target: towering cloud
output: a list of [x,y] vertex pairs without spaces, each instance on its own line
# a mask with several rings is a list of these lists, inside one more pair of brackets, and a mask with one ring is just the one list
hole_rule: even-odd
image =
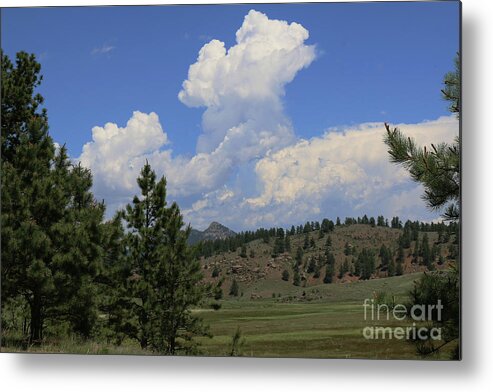
[[310,65],[315,57],[315,47],[304,44],[309,36],[308,31],[300,24],[270,19],[262,13],[252,10],[245,17],[242,27],[236,32],[236,45],[226,50],[224,42],[213,40],[202,47],[196,63],[190,66],[188,76],[178,96],[183,103],[191,107],[203,106],[207,108],[203,117],[203,134],[198,140],[197,151],[209,153],[219,148],[223,150],[234,147],[240,140],[245,147],[239,160],[245,160],[280,144],[285,145],[293,140],[293,133],[289,121],[284,114],[281,98],[284,94],[284,86],[291,81],[300,70]]
[[268,151],[283,148],[296,140],[289,120],[284,113],[281,99],[284,94],[284,88],[302,68],[306,67],[315,59],[315,48],[304,43],[309,37],[308,31],[299,24],[269,19],[266,15],[253,10],[247,14],[241,27],[236,34],[236,44],[227,50],[223,42],[213,40],[203,46],[199,53],[197,62],[190,66],[188,75],[179,94],[180,101],[191,107],[202,106],[206,107],[203,117],[203,132],[197,143],[197,154],[190,159],[182,157],[172,157],[170,150],[162,150],[168,140],[154,113],[148,115],[136,112],[123,129],[112,123],[93,128],[93,141],[85,145],[80,159],[83,164],[91,168],[97,178],[95,188],[100,193],[109,194],[119,189],[128,191],[132,189],[137,167],[147,158],[158,172],[167,176],[171,195],[186,196],[212,191],[226,182],[239,166],[264,156]]

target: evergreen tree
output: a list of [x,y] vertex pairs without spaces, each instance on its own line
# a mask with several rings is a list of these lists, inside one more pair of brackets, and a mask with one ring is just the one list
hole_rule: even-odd
[[279,254],[284,253],[285,249],[285,241],[284,237],[276,237],[274,244],[272,256],[276,258]]
[[379,255],[381,259],[381,264],[384,269],[388,267],[392,258],[392,255],[390,249],[389,249],[383,244],[382,243],[380,250]]
[[246,245],[244,244],[242,244],[240,250],[240,257],[245,258],[247,258],[247,254]]
[[238,296],[239,294],[239,286],[236,280],[237,279],[233,279],[230,289],[229,294],[231,296]]
[[397,261],[395,274],[396,276],[400,276],[403,275],[403,267],[402,262],[398,261]]
[[303,233],[308,233],[312,231],[312,227],[310,223],[311,222],[306,222],[303,228]]
[[349,256],[351,253],[351,247],[349,243],[347,241],[345,244],[344,250],[344,254],[347,256]]
[[[460,179],[460,148],[458,136],[452,144],[443,143],[436,145],[432,144],[430,148],[418,146],[414,140],[406,136],[397,128],[391,129],[389,125],[385,124],[387,134],[384,140],[388,147],[392,162],[399,164],[406,168],[414,181],[421,183],[425,188],[424,198],[430,208],[435,210],[445,208],[443,215],[444,219],[454,221],[459,219]],[[445,78],[445,88],[442,92],[445,98],[451,102],[450,109],[458,115],[460,106],[458,90],[460,89],[460,77],[459,62],[457,59],[455,72],[447,74]]]
[[299,267],[303,262],[303,252],[301,248],[299,247],[298,246],[296,253],[295,260],[296,264],[296,267]]
[[361,271],[360,275],[362,279],[369,279],[373,273],[375,269],[375,261],[373,253],[368,249],[364,248],[363,248],[359,255],[357,259],[360,267]]
[[34,56],[23,52],[17,53],[15,66],[2,51],[1,58],[2,77],[1,100],[1,143],[2,209],[1,213],[2,283],[2,306],[8,301],[23,301],[29,306],[28,324],[28,341],[32,344],[42,340],[47,321],[54,326],[67,322],[72,331],[86,337],[92,334],[96,318],[95,287],[94,280],[99,271],[102,258],[101,230],[104,207],[95,201],[90,191],[92,180],[89,171],[71,163],[63,146],[57,152],[48,131],[47,110],[40,108],[44,98],[34,91],[41,84],[40,67]]
[[315,271],[316,267],[317,266],[316,261],[314,257],[310,257],[307,270],[307,273],[313,273]]
[[396,271],[395,275],[399,276],[403,274],[403,263],[405,258],[404,253],[404,249],[401,244],[398,249],[398,253],[396,261]]
[[432,266],[432,260],[430,247],[429,246],[428,237],[427,233],[425,233],[422,238],[422,242],[421,249],[423,264],[429,268],[430,270]]
[[289,271],[285,269],[284,271],[283,269],[282,276],[282,280],[285,281],[289,281]]
[[301,282],[301,278],[300,274],[298,270],[296,270],[294,271],[293,280],[293,285],[298,286],[300,286]]
[[285,237],[284,250],[287,252],[291,252],[291,244],[289,236],[287,236]]
[[391,228],[398,229],[402,228],[402,224],[399,218],[400,217],[393,217],[391,221]]
[[393,258],[391,258],[390,261],[388,269],[388,276],[394,276],[396,273],[396,267],[395,262]]
[[219,276],[220,270],[217,266],[214,266],[211,276],[214,278]]
[[147,162],[143,168],[137,182],[141,191],[141,197],[134,196],[132,204],[127,205],[123,218],[127,224],[126,253],[123,258],[128,270],[126,297],[133,323],[134,329],[128,329],[129,336],[139,341],[142,348],[150,347],[157,352],[173,355],[179,350],[189,351],[194,349],[192,338],[198,335],[207,335],[207,330],[201,325],[201,320],[191,313],[191,307],[196,306],[202,301],[205,295],[205,288],[200,283],[202,279],[200,263],[194,257],[186,242],[191,230],[189,226],[185,228],[179,208],[175,202],[168,208],[166,200],[166,181],[164,177],[156,182],[156,175]]
[[449,270],[444,272],[438,271],[425,274],[416,282],[413,290],[410,295],[410,307],[415,305],[429,307],[437,304],[439,300],[444,305],[439,319],[437,312],[432,312],[432,320],[429,320],[433,326],[441,329],[442,340],[438,342],[431,339],[419,339],[415,341],[416,347],[418,354],[425,356],[436,353],[441,350],[444,346],[451,344],[455,344],[455,348],[452,352],[452,359],[460,359],[460,346],[457,344],[460,337],[460,281],[458,271],[454,266]]
[[304,237],[303,248],[303,250],[305,250],[309,248],[310,244],[310,238],[308,233],[306,233]]
[[334,222],[326,218],[322,220],[321,229],[324,233],[327,233],[334,230]]
[[320,277],[320,271],[322,266],[321,265],[321,257],[319,254],[316,260],[313,272],[313,276],[316,280],[317,279]]
[[332,252],[328,251],[326,251],[325,254],[326,260],[326,264],[334,266],[335,264],[335,258]]
[[439,248],[436,243],[434,243],[431,249],[431,262],[434,263],[439,254]]
[[326,266],[325,275],[323,281],[323,283],[327,284],[332,283],[334,271],[334,267],[331,265],[327,264]]
[[344,262],[340,265],[339,274],[338,276],[340,280],[348,271],[349,273],[349,268],[350,270],[348,259],[346,258]]

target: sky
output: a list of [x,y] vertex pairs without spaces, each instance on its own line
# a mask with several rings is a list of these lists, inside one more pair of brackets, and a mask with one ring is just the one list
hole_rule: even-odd
[[12,59],[19,50],[35,53],[42,66],[43,82],[39,89],[48,110],[51,134],[57,143],[66,145],[71,158],[92,170],[96,198],[105,200],[108,217],[131,200],[138,191],[135,179],[147,159],[159,176],[164,175],[168,182],[168,199],[178,201],[186,221],[201,230],[216,220],[235,230],[291,225],[324,218],[370,215],[425,220],[438,219],[439,212],[429,211],[421,198],[423,187],[411,181],[404,170],[390,163],[383,140],[384,121],[395,125],[422,144],[449,142],[460,132],[457,119],[449,113],[440,93],[444,75],[453,69],[453,59],[459,48],[459,2],[442,2],[213,5],[133,7],[78,7],[1,9],[1,47]]

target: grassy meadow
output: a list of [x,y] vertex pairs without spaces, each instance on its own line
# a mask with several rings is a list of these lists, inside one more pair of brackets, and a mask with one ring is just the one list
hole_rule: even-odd
[[[232,348],[232,338],[239,327],[241,336],[237,351],[239,355],[248,357],[353,358],[391,359],[419,359],[414,346],[405,340],[391,339],[366,340],[361,333],[366,326],[408,326],[410,321],[384,320],[378,321],[364,320],[363,305],[364,298],[372,299],[378,293],[385,293],[390,296],[394,296],[397,303],[406,303],[407,294],[420,273],[395,277],[341,284],[321,285],[306,288],[280,284],[276,288],[278,293],[275,298],[250,299],[249,292],[262,291],[262,281],[250,288],[239,298],[221,300],[221,309],[215,310],[207,308],[193,310],[209,325],[213,338],[196,338],[200,344],[200,356],[230,356]],[[135,343],[129,340],[118,346],[96,341],[82,341],[78,339],[51,339],[47,337],[45,343],[38,347],[22,347],[7,343],[3,348],[3,352],[16,351],[87,354],[124,354],[153,355],[151,351],[143,350]],[[445,350],[431,359],[446,358],[449,353]]]

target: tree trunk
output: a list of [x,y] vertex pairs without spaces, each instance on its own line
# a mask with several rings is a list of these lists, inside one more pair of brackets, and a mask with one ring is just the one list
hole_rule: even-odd
[[146,349],[148,345],[148,341],[147,337],[144,337],[140,339],[140,343],[141,349],[145,350]]
[[168,344],[168,353],[169,355],[173,355],[175,354],[176,346],[176,341],[175,336],[171,336],[169,339]]
[[40,344],[42,339],[42,328],[43,322],[41,304],[41,300],[40,296],[35,294],[30,305],[31,320],[30,321],[30,333],[29,344]]

